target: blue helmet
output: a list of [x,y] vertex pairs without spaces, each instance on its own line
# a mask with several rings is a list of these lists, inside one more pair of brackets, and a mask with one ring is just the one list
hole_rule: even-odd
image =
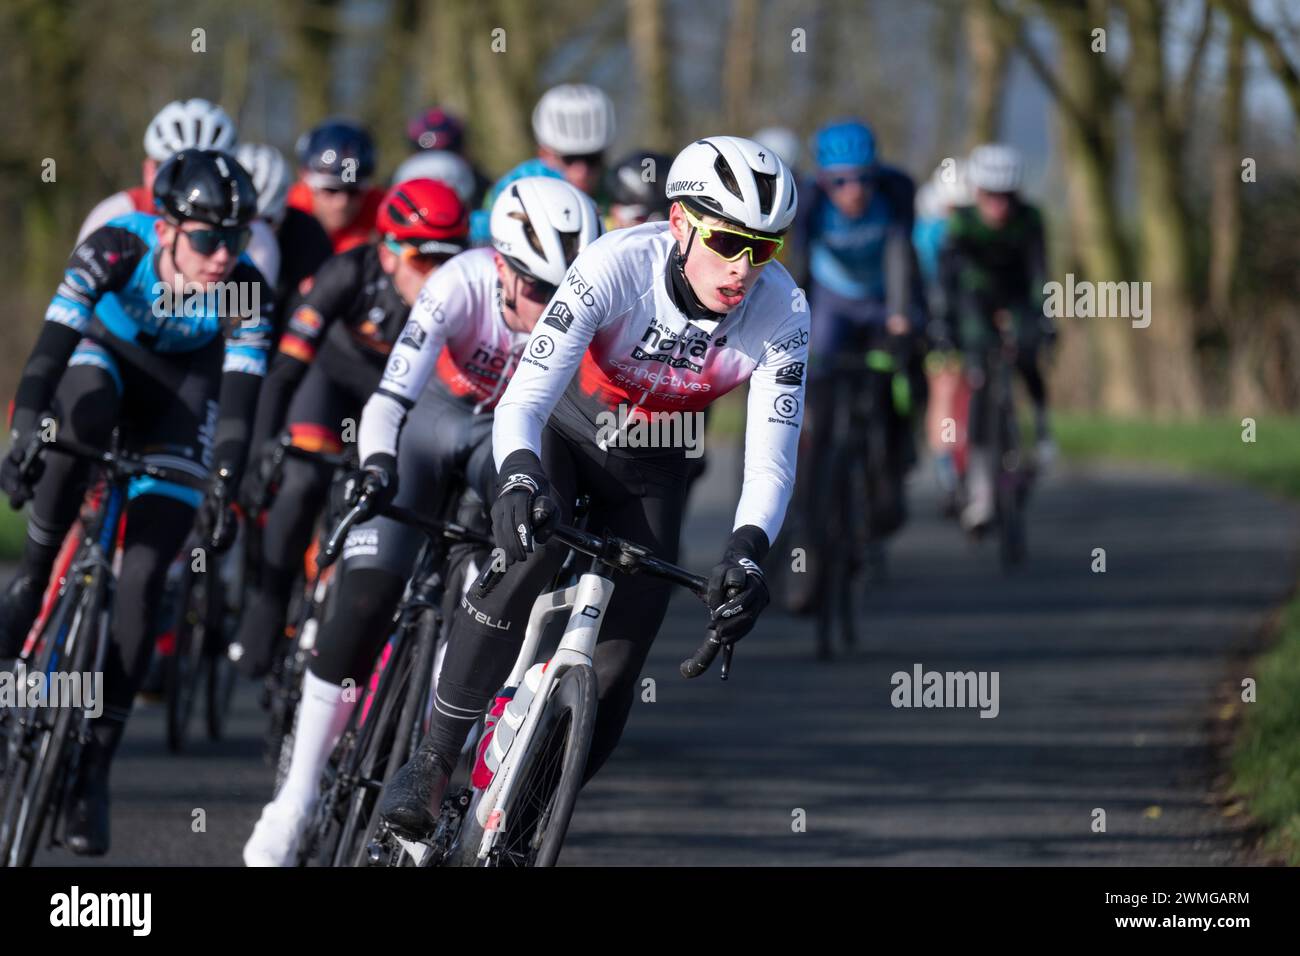
[[815,136],[814,149],[818,166],[823,169],[835,166],[869,168],[876,164],[875,138],[873,132],[866,124],[856,121],[844,121],[826,125]]
[[297,159],[310,185],[330,185],[345,182],[363,182],[373,175],[375,167],[375,151],[373,141],[365,129],[349,121],[336,119],[323,122],[300,137],[297,144]]

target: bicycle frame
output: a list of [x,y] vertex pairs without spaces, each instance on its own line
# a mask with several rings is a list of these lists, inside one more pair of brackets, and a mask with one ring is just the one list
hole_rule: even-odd
[[581,573],[577,583],[563,590],[544,593],[537,598],[531,610],[523,644],[507,682],[507,686],[518,686],[533,664],[547,621],[556,615],[567,612],[570,617],[563,638],[544,670],[541,683],[529,705],[527,716],[511,743],[488,787],[480,796],[473,811],[484,832],[477,854],[478,860],[486,859],[504,827],[505,821],[499,807],[508,805],[518,779],[514,771],[520,755],[527,753],[546,702],[559,678],[570,668],[579,665],[591,666],[597,638],[614,589],[614,580],[593,571]]

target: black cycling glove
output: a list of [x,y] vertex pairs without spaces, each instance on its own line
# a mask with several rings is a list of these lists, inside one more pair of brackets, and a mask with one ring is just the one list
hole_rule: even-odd
[[[497,496],[491,507],[493,535],[496,546],[504,552],[507,566],[525,559],[534,549],[535,544],[545,541],[550,529],[558,522],[559,513],[539,458],[529,449],[520,449],[507,456],[499,472]],[[541,522],[534,522],[534,504],[541,513]]]
[[24,460],[30,449],[32,435],[15,429],[11,434],[11,444],[9,452],[0,463],[0,490],[9,497],[11,507],[18,511],[32,496],[32,489],[41,476],[44,466],[43,456],[38,456],[26,466],[26,474],[23,473]]
[[712,627],[722,643],[732,643],[742,638],[753,628],[758,616],[770,601],[769,593],[760,564],[770,547],[765,533],[755,526],[747,525],[733,531],[722,560],[712,570],[708,579],[707,603],[712,613]]
[[367,457],[360,471],[348,479],[345,489],[345,500],[348,505],[355,505],[363,494],[369,502],[371,514],[378,513],[395,499],[398,491],[398,468],[395,456],[382,452],[376,452]]
[[233,543],[237,533],[237,524],[231,511],[237,482],[228,467],[221,467],[210,479],[209,486],[196,516],[195,528],[203,542],[218,553],[225,552]]

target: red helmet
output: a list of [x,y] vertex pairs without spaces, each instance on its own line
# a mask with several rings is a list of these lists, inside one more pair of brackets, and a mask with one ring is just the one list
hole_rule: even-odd
[[457,194],[446,184],[430,179],[413,179],[396,184],[386,194],[380,206],[376,221],[377,230],[383,237],[412,245],[422,254],[457,254],[466,248],[469,230],[468,210]]

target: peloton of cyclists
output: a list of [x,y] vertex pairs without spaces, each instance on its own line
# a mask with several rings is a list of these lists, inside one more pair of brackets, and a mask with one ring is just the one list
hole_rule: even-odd
[[[361,419],[359,442],[364,465],[361,486],[377,509],[388,502],[435,520],[462,487],[469,488],[463,521],[472,524],[494,493],[496,474],[492,456],[493,411],[519,361],[525,344],[576,255],[600,233],[595,207],[583,193],[561,180],[533,177],[517,180],[498,197],[491,216],[494,249],[472,249],[450,260],[427,279]],[[424,539],[422,532],[379,514],[352,529],[346,541],[332,608],[316,639],[316,652],[305,677],[291,761],[284,786],[264,811],[243,853],[248,865],[292,865],[299,838],[310,818],[326,760],[355,705],[355,694],[344,694],[345,681],[362,687],[392,629],[393,616]],[[439,720],[451,722],[454,733],[464,733],[485,705],[477,676],[481,651],[473,641],[452,641],[440,674],[435,704]]]

